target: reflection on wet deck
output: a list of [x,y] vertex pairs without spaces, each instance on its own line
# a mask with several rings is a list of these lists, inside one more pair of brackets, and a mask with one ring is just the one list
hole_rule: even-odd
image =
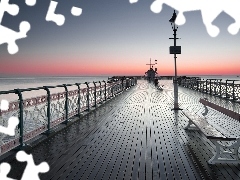
[[[210,165],[206,162],[213,156],[214,146],[211,141],[207,140],[199,131],[187,131],[183,129],[188,123],[187,118],[183,115],[181,111],[170,111],[173,106],[173,87],[171,81],[160,81],[160,84],[164,84],[164,91],[159,91],[151,84],[149,84],[145,81],[138,81],[138,85],[116,97],[70,126],[32,148],[28,153],[32,153],[36,164],[46,161],[50,166],[50,172],[40,175],[41,179],[113,179],[181,179],[240,179],[240,166],[232,164],[224,164]],[[204,106],[198,102],[201,97],[207,97],[213,101],[217,100],[210,96],[191,90],[179,87],[179,101],[181,108],[187,108],[199,114],[204,111]],[[240,126],[239,122],[210,108],[207,118],[213,123],[231,133],[240,135]],[[10,163],[12,167],[9,177],[13,178],[20,179],[26,164],[14,160]]]

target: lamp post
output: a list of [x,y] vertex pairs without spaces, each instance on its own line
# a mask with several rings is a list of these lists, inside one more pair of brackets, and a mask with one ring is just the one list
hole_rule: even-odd
[[174,37],[173,38],[169,38],[169,39],[173,39],[174,41],[174,46],[170,46],[170,54],[174,54],[174,60],[175,72],[175,76],[173,81],[174,87],[174,108],[171,110],[181,110],[178,105],[178,90],[177,77],[177,73],[176,54],[181,54],[181,46],[176,46],[176,39],[180,39],[175,36],[178,34],[176,34],[178,27],[175,23],[175,21],[177,17],[175,10],[174,11],[174,12],[171,19],[169,21],[171,24],[174,34],[173,33]]

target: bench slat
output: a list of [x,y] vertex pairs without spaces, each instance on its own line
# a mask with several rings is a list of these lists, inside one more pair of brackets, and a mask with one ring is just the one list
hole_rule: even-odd
[[228,116],[239,121],[240,121],[240,114],[231,110],[225,108],[211,102],[207,100],[201,98],[199,102],[206,106],[208,106]]
[[226,140],[236,140],[236,138],[231,137],[227,137],[225,136],[210,124],[205,120],[207,119],[202,118],[196,114],[191,112],[187,110],[183,110],[184,115],[197,127],[201,130],[204,135],[209,139],[213,139]]

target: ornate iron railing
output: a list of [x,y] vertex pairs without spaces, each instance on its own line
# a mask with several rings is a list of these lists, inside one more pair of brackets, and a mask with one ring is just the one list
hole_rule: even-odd
[[191,89],[208,94],[219,97],[223,98],[236,102],[240,103],[240,84],[236,84],[235,82],[239,80],[227,80],[224,82],[222,82],[222,79],[211,79],[201,80],[201,78],[195,77],[179,77],[178,80],[178,84],[181,86]]
[[[18,94],[18,100],[9,103],[9,109],[5,111],[0,109],[0,126],[7,127],[9,118],[14,116],[19,118],[19,125],[16,127],[14,136],[9,136],[0,132],[0,155],[1,155],[17,147],[21,147],[25,145],[27,141],[43,133],[49,134],[54,127],[62,123],[66,123],[71,120],[71,117],[75,116],[79,116],[84,112],[89,112],[93,108],[112,98],[121,92],[137,84],[137,78],[129,78],[131,79],[120,80],[116,82],[108,83],[104,81],[95,82],[91,83],[87,82],[83,83],[67,84],[52,86],[47,86],[35,88],[21,89],[16,89],[8,91],[0,91],[1,98],[5,100],[4,95],[14,94]],[[45,90],[46,94],[41,96],[25,99],[22,97],[24,92],[38,91],[40,90]],[[64,88],[64,92],[52,93],[50,92],[55,88],[60,88]],[[85,86],[84,88],[80,87],[83,85]],[[73,90],[69,90],[70,86]]]

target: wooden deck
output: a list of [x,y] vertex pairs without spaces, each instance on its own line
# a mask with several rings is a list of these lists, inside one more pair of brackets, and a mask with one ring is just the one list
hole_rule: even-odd
[[[97,179],[101,180],[114,179],[142,179],[149,180],[166,179],[170,180],[191,179],[220,179],[235,180],[240,179],[240,166],[235,164],[224,164],[210,165],[206,162],[213,156],[214,146],[212,142],[204,137],[199,131],[187,131],[183,129],[188,123],[188,119],[183,115],[181,111],[172,111],[173,105],[173,90],[172,81],[158,81],[165,86],[163,91],[159,91],[151,84],[140,80],[136,86],[104,104],[94,111],[52,136],[27,151],[27,153],[32,153],[36,164],[46,161],[50,166],[50,172],[40,175],[41,180],[60,179],[74,180],[81,179]],[[182,108],[186,108],[199,114],[204,111],[203,105],[199,103],[199,99],[204,97],[213,98],[207,95],[191,90],[179,87],[179,102]],[[240,136],[240,122],[222,114],[210,108],[207,117],[210,123],[216,124],[217,128],[223,128],[233,134]],[[10,178],[20,179],[26,164],[18,162],[14,159],[10,162],[12,168],[9,174]]]

